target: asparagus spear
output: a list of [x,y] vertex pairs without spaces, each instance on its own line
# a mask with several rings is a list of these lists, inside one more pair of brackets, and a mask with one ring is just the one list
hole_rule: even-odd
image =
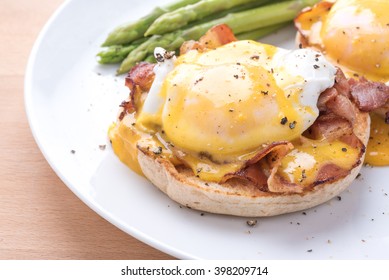
[[268,0],[234,0],[230,1],[220,0],[202,0],[197,3],[185,6],[173,11],[164,14],[157,18],[145,32],[145,36],[153,35],[158,34],[163,34],[173,30],[175,30],[187,25],[190,21],[191,22],[202,19],[207,16],[212,15],[221,11],[230,9],[234,7],[250,3],[255,2],[259,5],[263,2],[265,2]]
[[99,58],[98,62],[101,64],[108,64],[117,63],[122,61],[127,57],[129,53],[142,43],[146,41],[148,38],[143,37],[143,38],[138,39],[133,42],[129,45],[116,45],[110,46],[103,50],[98,53],[97,55]]
[[238,34],[236,36],[238,40],[255,40],[270,34],[281,28],[286,26],[290,22],[285,22],[287,23],[282,23],[271,26],[261,28],[246,32]]
[[99,58],[98,62],[101,64],[105,64],[116,63],[123,61],[128,55],[130,52],[136,48],[136,45],[130,45],[126,46],[118,45],[113,45],[115,46],[110,46],[109,48],[98,53],[97,55]]
[[200,0],[177,0],[177,1],[168,5],[164,7],[157,7],[147,15],[138,20],[138,21],[127,24],[122,25],[113,30],[102,45],[103,46],[121,45],[131,43],[131,42],[144,36],[145,31],[148,29],[148,26],[153,23],[155,19],[167,12],[175,10],[181,7],[195,3]]
[[155,55],[151,55],[147,56],[144,60],[146,62],[155,63],[156,61],[155,57],[153,56]]
[[320,1],[318,0],[295,0],[291,1],[287,1],[268,5],[236,13],[229,14],[222,18],[211,21],[194,27],[185,31],[182,35],[185,39],[200,36],[213,26],[215,25],[224,23],[230,26],[234,33],[237,34],[285,22],[292,20],[304,7],[312,5]]
[[[143,37],[134,41],[128,45],[116,45],[110,46],[96,55],[100,57],[99,63],[104,64],[115,63],[123,61],[127,56],[134,48],[128,46],[134,45],[138,45],[150,38]],[[253,2],[235,7],[206,17],[199,21],[196,21],[192,23],[188,24],[188,28],[200,24],[213,20],[216,18],[223,17],[230,13],[243,11],[244,10],[255,8],[266,3],[270,2],[270,0],[259,0],[261,1]]]
[[155,47],[159,46],[166,49],[173,50],[177,49],[184,41],[191,40],[197,40],[209,29],[215,25],[224,23],[230,26],[234,33],[237,34],[261,28],[278,24],[292,20],[304,7],[313,5],[319,0],[293,0],[264,6],[249,10],[226,15],[225,17],[201,24],[185,30],[180,30],[162,35],[154,35],[148,40],[133,50],[122,63],[118,70],[118,74],[125,73],[138,62],[143,60],[146,56],[153,53]]

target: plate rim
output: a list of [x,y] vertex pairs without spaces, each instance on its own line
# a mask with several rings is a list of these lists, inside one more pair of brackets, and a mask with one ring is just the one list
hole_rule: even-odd
[[52,25],[57,19],[72,3],[76,2],[76,0],[65,0],[52,14],[43,26],[34,42],[33,46],[29,55],[25,72],[24,83],[24,103],[26,115],[31,132],[36,143],[40,151],[56,175],[57,175],[67,188],[71,190],[78,198],[97,214],[116,227],[138,240],[160,251],[180,259],[204,259],[186,251],[180,250],[173,245],[169,245],[163,241],[161,241],[156,238],[150,233],[146,233],[133,227],[121,219],[112,214],[94,200],[84,195],[76,185],[72,184],[68,178],[64,176],[50,156],[41,141],[41,136],[38,135],[37,122],[35,111],[32,107],[34,93],[33,89],[34,81],[33,79],[34,75],[33,71],[36,65],[37,59],[37,55],[40,49],[48,31],[51,29]]
[[66,0],[58,6],[40,30],[34,42],[27,61],[27,65],[25,69],[24,84],[24,91],[23,95],[24,101],[24,107],[28,124],[34,140],[45,159],[51,168],[67,188],[71,190],[73,194],[98,215],[114,226],[138,240],[157,250],[179,259],[201,259],[193,255],[168,245],[147,234],[126,225],[120,220],[116,218],[93,200],[89,199],[80,192],[60,171],[50,157],[43,145],[37,132],[35,117],[31,107],[33,95],[32,84],[33,86],[33,70],[36,63],[36,57],[38,52],[47,33],[55,21],[74,0]]

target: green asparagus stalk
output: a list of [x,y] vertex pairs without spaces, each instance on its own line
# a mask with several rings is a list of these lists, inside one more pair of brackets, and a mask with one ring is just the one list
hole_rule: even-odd
[[[179,30],[182,29],[182,30],[191,28],[191,27],[205,23],[220,18],[224,17],[229,14],[231,13],[235,13],[255,8],[268,4],[273,1],[271,0],[260,0],[252,2],[246,4],[237,6],[230,9],[227,9],[205,17],[205,18],[191,22],[181,28],[175,30]],[[277,2],[288,1],[286,0],[277,0]],[[164,34],[160,34],[158,35],[162,35]]]
[[180,45],[186,40],[179,36],[183,31],[177,31],[163,35],[154,35],[150,37],[147,41],[137,47],[131,52],[129,54],[123,61],[120,66],[118,70],[118,74],[122,74],[129,71],[130,68],[134,66],[138,62],[143,60],[149,55],[153,55],[155,47],[162,47],[170,50],[174,50],[180,47]]
[[283,27],[284,27],[290,23],[288,22],[284,23],[282,23],[271,26],[261,28],[246,32],[235,35],[238,40],[256,40],[267,35],[271,34],[276,31]]
[[138,21],[127,24],[122,25],[113,30],[102,45],[103,46],[122,45],[131,43],[131,42],[144,36],[144,34],[148,28],[156,19],[162,15],[167,12],[173,11],[181,7],[195,3],[200,0],[177,0],[177,1],[168,5],[164,7],[157,7],[147,15],[139,19]]
[[185,6],[173,11],[164,14],[155,20],[145,33],[145,36],[153,35],[158,34],[163,34],[175,30],[187,25],[190,21],[191,22],[202,19],[210,15],[213,15],[219,12],[250,3],[255,2],[259,5],[263,2],[267,2],[267,0],[234,0],[230,1],[220,0],[202,0],[197,3]]
[[311,6],[320,1],[316,0],[294,0],[292,1],[286,1],[268,5],[236,13],[229,14],[222,18],[198,25],[197,25],[192,28],[185,31],[182,36],[186,39],[193,37],[197,38],[200,35],[213,26],[224,23],[230,26],[234,33],[237,34],[285,22],[293,20],[298,13],[306,6]]
[[[111,46],[104,50],[98,53],[100,63],[103,64],[115,63],[123,61],[127,56],[134,48],[128,46],[134,45],[138,45],[143,42],[149,38],[144,37],[134,41],[128,45],[115,45]],[[230,9],[224,10],[215,14],[206,17],[201,20],[193,22],[188,24],[188,28],[200,24],[213,20],[217,18],[223,17],[230,13],[243,11],[244,10],[255,8],[259,6],[264,5],[272,0],[261,0],[246,4],[237,6]]]
[[149,38],[144,37],[139,39],[138,39],[133,42],[129,45],[116,45],[110,46],[99,52],[97,55],[99,58],[98,62],[101,64],[109,64],[118,63],[124,60],[128,55],[128,54],[142,43],[146,41]]
[[156,61],[155,57],[153,56],[155,55],[151,55],[147,56],[144,60],[146,62],[155,63]]
[[148,40],[133,50],[122,63],[118,70],[118,74],[125,73],[138,62],[143,60],[144,58],[153,53],[154,48],[158,46],[170,50],[176,50],[184,41],[191,40],[197,40],[208,30],[215,25],[224,23],[230,26],[234,33],[237,34],[246,32],[265,27],[271,26],[292,20],[304,7],[313,5],[319,0],[293,0],[259,7],[245,11],[229,14],[224,17],[201,24],[185,30],[180,30],[162,35],[154,35]]
[[101,51],[97,55],[99,58],[98,62],[101,64],[105,64],[118,63],[122,61],[127,57],[129,53],[137,47],[136,45],[130,45],[126,46],[118,45],[113,45],[115,46],[111,46],[105,50]]

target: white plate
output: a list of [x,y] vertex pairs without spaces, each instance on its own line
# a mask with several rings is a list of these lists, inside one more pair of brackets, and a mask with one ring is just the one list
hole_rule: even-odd
[[[389,258],[389,205],[388,168],[363,168],[362,174],[342,196],[313,209],[277,217],[258,219],[258,224],[254,227],[247,226],[245,218],[206,214],[181,207],[170,200],[146,180],[132,172],[115,157],[107,140],[107,128],[115,120],[118,104],[129,94],[122,77],[115,77],[115,67],[101,67],[96,62],[95,55],[108,32],[120,23],[137,18],[151,9],[157,3],[161,5],[168,1],[128,1],[124,0],[102,1],[92,1],[67,1],[53,16],[41,33],[34,47],[29,61],[25,83],[25,103],[30,123],[35,139],[49,163],[64,182],[79,198],[100,215],[121,229],[142,241],[160,250],[179,258],[222,259],[383,259]],[[264,40],[280,46],[293,47],[294,28],[290,27]],[[107,145],[105,150],[100,150],[99,145]]]

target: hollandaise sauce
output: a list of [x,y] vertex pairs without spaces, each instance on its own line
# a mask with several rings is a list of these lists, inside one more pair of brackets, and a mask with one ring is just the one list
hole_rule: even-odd
[[138,152],[136,145],[137,141],[142,137],[123,123],[123,122],[119,122],[121,123],[111,125],[108,132],[112,145],[113,150],[120,160],[127,165],[127,166],[138,174],[144,176],[139,164],[137,157]]
[[365,159],[365,163],[375,166],[382,166],[389,165],[389,124],[386,124],[384,118],[377,114],[371,113],[371,120],[370,137],[369,142],[367,148]]
[[293,183],[304,185],[311,185],[316,179],[321,167],[325,166],[327,164],[333,164],[345,170],[351,170],[354,164],[358,161],[359,155],[359,150],[337,140],[332,142],[316,140],[307,140],[302,144],[295,144],[295,149],[282,159],[280,168],[279,169],[279,174]]

